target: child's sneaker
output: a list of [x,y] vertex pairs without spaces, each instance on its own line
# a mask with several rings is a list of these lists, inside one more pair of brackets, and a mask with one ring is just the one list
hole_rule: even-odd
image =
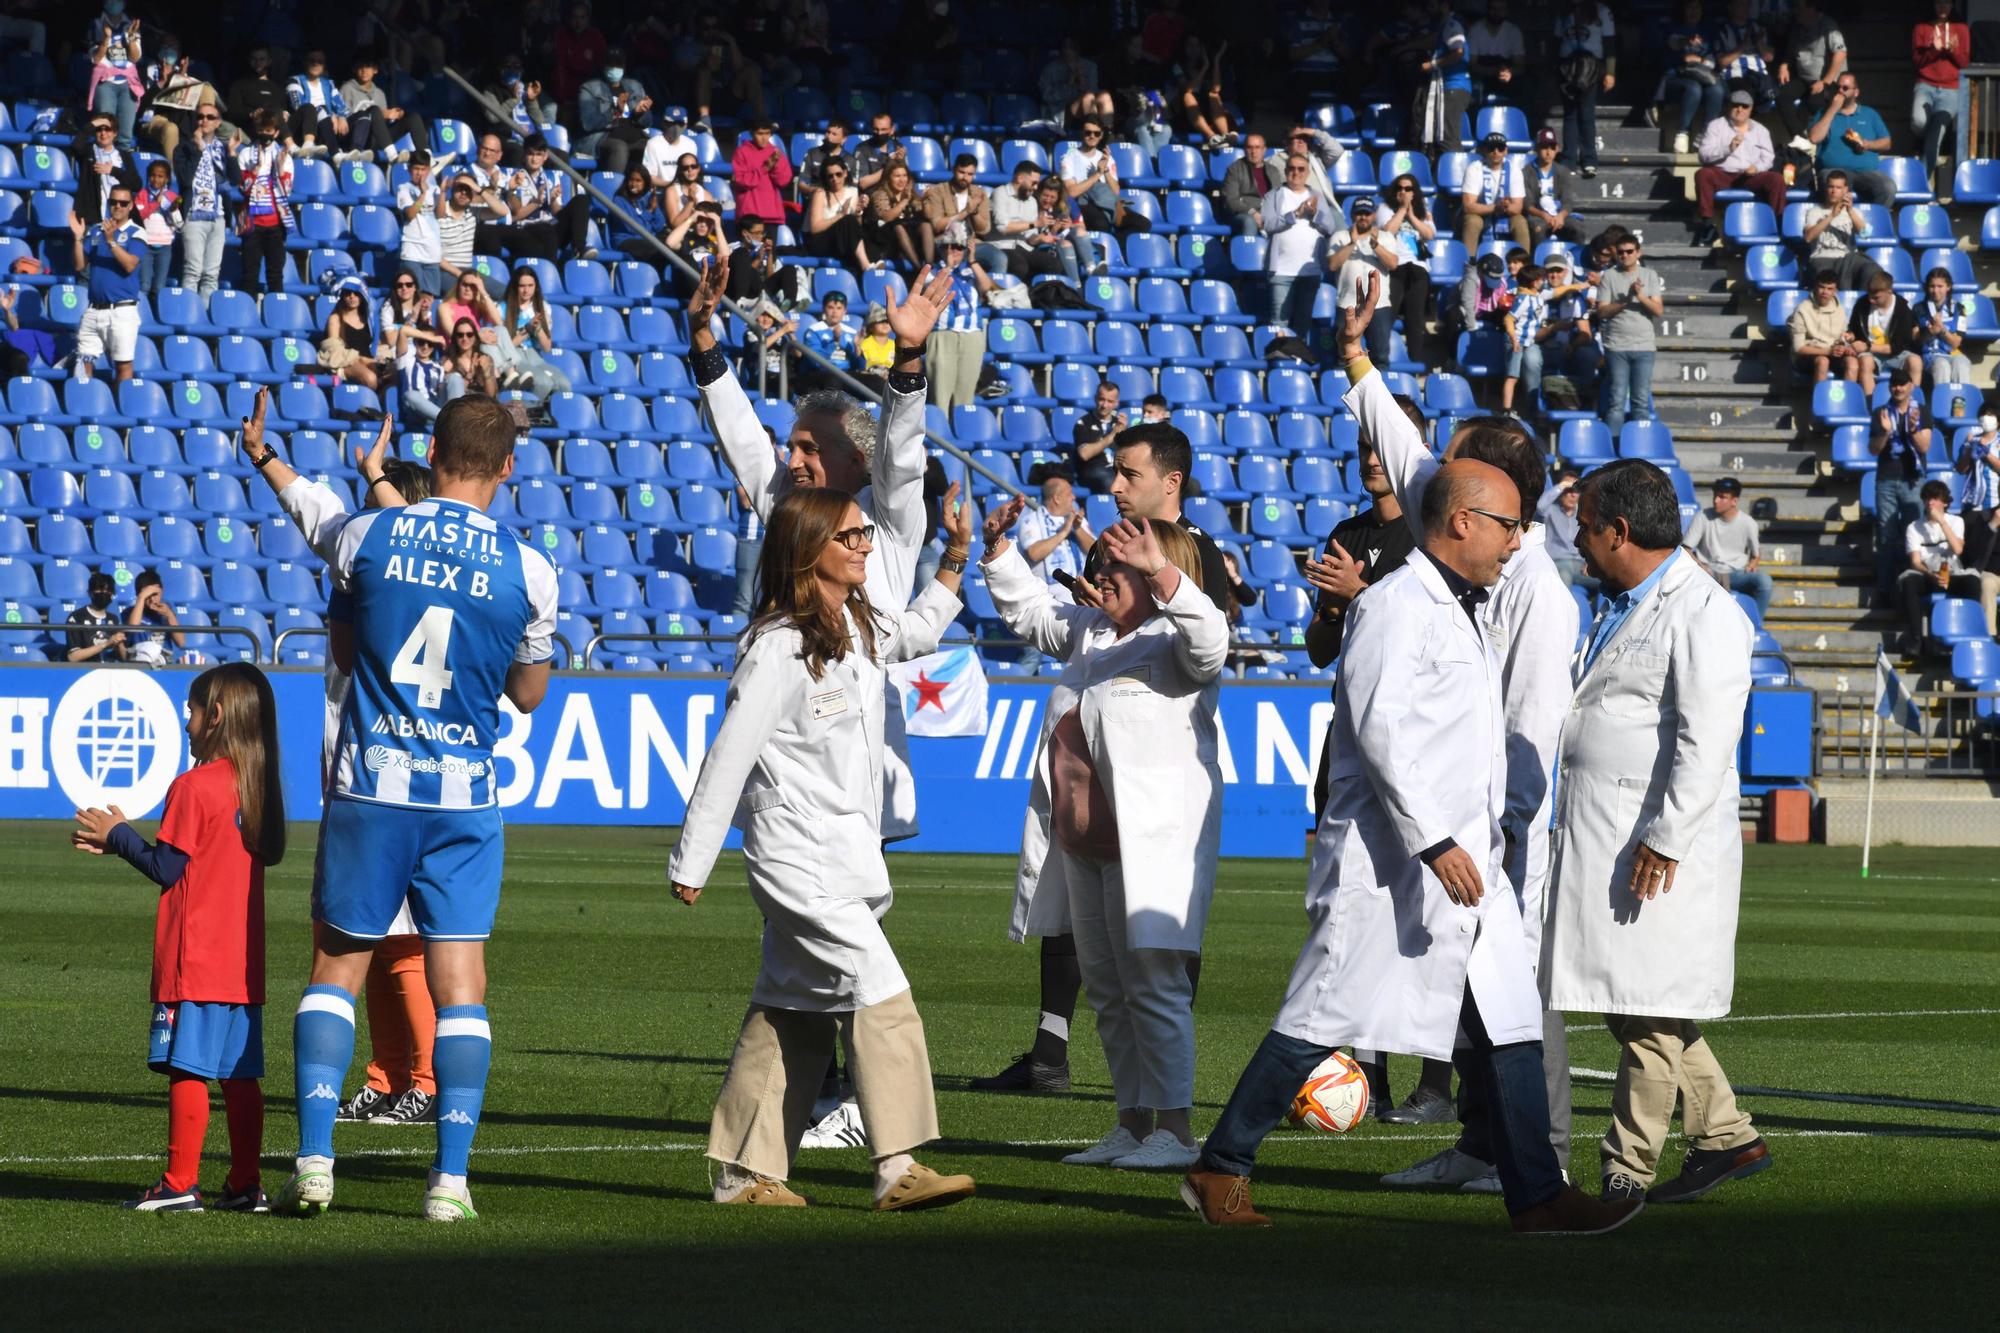
[[174,1190],[163,1176],[157,1183],[136,1199],[126,1201],[123,1206],[129,1210],[145,1212],[202,1212],[203,1207],[198,1189]]
[[427,1221],[448,1222],[476,1220],[478,1215],[473,1207],[465,1177],[445,1174],[432,1169],[428,1176],[428,1185],[423,1204],[423,1216]]
[[253,1185],[242,1191],[227,1186],[213,1205],[216,1210],[256,1214],[269,1214],[270,1208],[267,1197],[260,1187]]
[[368,1121],[385,1114],[391,1109],[394,1099],[389,1095],[364,1084],[350,1100],[338,1108],[335,1118],[337,1122]]
[[297,1170],[281,1190],[272,1211],[301,1216],[310,1216],[324,1213],[332,1201],[334,1190],[331,1158],[319,1156],[297,1158]]

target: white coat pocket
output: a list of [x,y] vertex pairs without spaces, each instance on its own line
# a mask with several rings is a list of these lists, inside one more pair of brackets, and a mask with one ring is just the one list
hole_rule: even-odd
[[1615,716],[1628,717],[1658,716],[1665,687],[1665,678],[1669,661],[1668,655],[1628,650],[1609,666],[1601,699],[1604,711]]

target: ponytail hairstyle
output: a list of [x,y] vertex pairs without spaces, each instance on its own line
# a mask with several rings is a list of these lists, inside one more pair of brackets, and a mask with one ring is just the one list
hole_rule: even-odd
[[[815,570],[821,554],[838,531],[854,497],[834,489],[806,487],[789,490],[774,507],[767,525],[758,568],[756,616],[745,639],[746,645],[768,629],[789,627],[802,636],[800,655],[814,681],[821,678],[827,665],[844,659],[852,643],[844,618],[823,597]],[[871,659],[876,653],[875,614],[864,588],[856,587],[845,602],[860,630],[864,650]]]
[[240,832],[245,850],[267,867],[280,863],[286,848],[286,827],[280,770],[275,701],[269,679],[255,666],[246,662],[230,662],[205,671],[192,682],[187,700],[190,712],[216,712],[216,722],[204,736],[195,758],[203,762],[226,757],[235,768]]

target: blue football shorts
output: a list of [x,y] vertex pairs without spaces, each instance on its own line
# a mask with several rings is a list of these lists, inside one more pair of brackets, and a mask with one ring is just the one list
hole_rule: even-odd
[[262,1005],[185,1001],[154,1003],[149,1037],[148,1066],[161,1074],[179,1072],[209,1079],[262,1079],[264,1072]]
[[498,806],[466,810],[414,809],[334,797],[327,802],[313,893],[313,918],[352,938],[368,940],[385,938],[407,896],[417,931],[424,939],[476,941],[489,938],[497,913],[503,867],[503,825]]

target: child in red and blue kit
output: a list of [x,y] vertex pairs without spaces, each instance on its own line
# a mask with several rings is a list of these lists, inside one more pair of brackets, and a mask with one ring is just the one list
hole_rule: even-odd
[[232,1158],[225,1189],[213,1205],[226,1211],[268,1212],[259,1172],[263,1126],[262,1008],[265,998],[264,871],[284,856],[285,828],[273,695],[268,679],[250,663],[230,663],[203,673],[190,684],[186,732],[196,765],[169,788],[157,843],[148,845],[117,808],[79,810],[72,845],[94,853],[115,852],[161,886],[155,932],[149,1067],[169,1077],[170,1126],[167,1170],[158,1183],[125,1207],[141,1211],[199,1212],[204,1207],[196,1179],[210,1112],[208,1081],[222,1083]]

